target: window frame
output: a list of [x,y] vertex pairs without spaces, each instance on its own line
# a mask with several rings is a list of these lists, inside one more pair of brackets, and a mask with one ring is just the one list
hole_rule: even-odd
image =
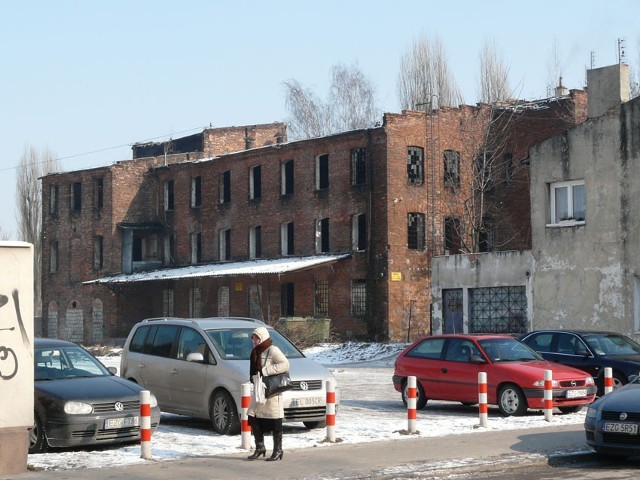
[[351,149],[351,186],[359,186],[366,185],[366,147],[359,147]]
[[416,212],[407,212],[407,249],[420,251],[426,249],[426,216],[424,213]]
[[460,186],[460,164],[461,156],[459,151],[448,149],[443,152],[444,170],[444,187],[459,188]]
[[330,184],[329,177],[329,154],[321,154],[316,157],[315,167],[316,177],[316,190],[319,191],[328,189]]
[[[550,221],[546,226],[551,227],[579,226],[586,224],[586,187],[583,179],[577,180],[558,182],[553,182],[549,184],[549,207]],[[556,209],[556,191],[567,188],[567,193],[566,204],[568,218],[561,220],[556,219],[557,212]],[[574,216],[575,200],[574,191],[575,187],[582,187],[582,199],[584,214],[584,218],[580,220],[576,220]]]
[[191,178],[191,205],[190,203],[191,208],[197,208],[201,207],[202,201],[202,176],[196,176]]
[[411,185],[423,185],[425,180],[424,157],[424,148],[417,146],[407,146],[407,182]]

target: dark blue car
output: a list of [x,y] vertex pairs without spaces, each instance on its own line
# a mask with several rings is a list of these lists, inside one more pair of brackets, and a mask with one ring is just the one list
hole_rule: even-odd
[[630,375],[638,375],[640,371],[640,345],[628,337],[618,333],[603,331],[571,330],[538,330],[523,335],[520,340],[542,355],[545,359],[578,368],[591,374],[596,381],[599,397],[604,393],[604,370],[606,366],[612,368],[614,389],[628,383]]

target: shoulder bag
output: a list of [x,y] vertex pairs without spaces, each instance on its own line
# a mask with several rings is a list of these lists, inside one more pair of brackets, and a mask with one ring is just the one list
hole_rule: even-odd
[[265,387],[265,396],[267,399],[293,388],[293,385],[288,371],[283,373],[272,375],[267,376],[263,376],[262,380]]

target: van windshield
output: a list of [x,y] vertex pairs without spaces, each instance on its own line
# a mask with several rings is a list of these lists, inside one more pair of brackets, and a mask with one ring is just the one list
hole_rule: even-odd
[[[254,328],[241,329],[243,328],[235,328],[231,329],[211,329],[206,331],[220,356],[225,359],[236,360],[249,360],[253,345],[251,341],[251,336],[253,332]],[[272,329],[269,329],[270,336],[274,344],[279,348],[288,359],[305,357],[288,339],[278,332]]]

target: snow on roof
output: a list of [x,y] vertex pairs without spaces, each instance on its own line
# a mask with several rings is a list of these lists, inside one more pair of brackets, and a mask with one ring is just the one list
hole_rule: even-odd
[[311,268],[343,259],[348,258],[351,254],[339,254],[335,255],[323,255],[304,257],[288,257],[273,259],[262,259],[240,262],[222,263],[203,265],[196,265],[113,276],[83,282],[83,284],[95,284],[124,283],[194,278],[199,277],[213,277],[268,274],[279,274]]

